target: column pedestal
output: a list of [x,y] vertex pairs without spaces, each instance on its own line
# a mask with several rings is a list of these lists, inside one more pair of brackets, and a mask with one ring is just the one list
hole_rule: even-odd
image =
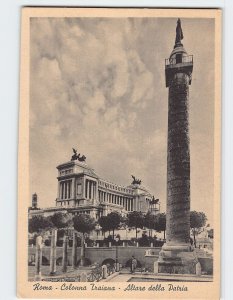
[[159,254],[158,265],[158,273],[182,274],[196,274],[196,266],[198,262],[198,259],[195,251],[191,247],[190,249],[185,251],[185,245],[183,249],[179,249],[179,245],[172,247],[173,246],[170,247],[165,245],[162,249]]

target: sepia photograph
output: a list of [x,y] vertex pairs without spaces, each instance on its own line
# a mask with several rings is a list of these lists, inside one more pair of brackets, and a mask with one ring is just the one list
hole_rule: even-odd
[[220,217],[220,65],[220,33],[221,11],[216,9],[208,10],[144,9],[114,9],[24,8],[22,12],[21,79],[19,149],[18,267],[18,294],[29,297],[56,297],[71,298],[90,294],[102,297],[141,297],[143,292],[148,299],[156,297],[186,298],[219,299],[220,253],[219,231]]

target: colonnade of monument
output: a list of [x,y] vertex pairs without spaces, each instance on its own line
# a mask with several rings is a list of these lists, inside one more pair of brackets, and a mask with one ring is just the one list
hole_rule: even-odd
[[[89,179],[84,179],[83,182],[83,186],[82,188],[81,183],[78,183],[76,189],[76,193],[80,194],[81,196],[82,194],[85,199],[93,200],[97,200],[101,203],[109,203],[123,206],[126,211],[132,211],[137,210],[136,203],[133,198],[116,194],[111,191],[106,191],[98,190],[97,192],[97,182]],[[68,200],[73,198],[74,196],[73,180],[65,180],[60,182],[59,198],[62,200]],[[78,185],[80,185],[80,192],[78,189]]]
[[74,194],[76,189],[76,193],[79,194],[78,187],[79,184],[80,186],[80,195],[82,195],[87,199],[96,199],[97,191],[97,184],[95,181],[87,179],[85,179],[83,184],[83,188],[82,190],[81,184],[78,183],[76,188],[75,190],[74,183],[74,179],[69,179],[71,180],[65,180],[60,182],[60,188],[58,198],[63,199],[68,199],[73,198],[76,196]]
[[103,191],[99,191],[99,196],[100,202],[103,202],[115,204],[123,206],[126,209],[124,210],[131,211],[136,210],[136,203],[135,203],[133,198],[130,198],[123,196],[118,195]]
[[85,179],[84,182],[84,187],[85,193],[84,197],[87,199],[96,199],[97,193],[97,186],[96,182],[88,179]]
[[68,180],[60,182],[60,190],[59,195],[61,199],[67,199],[72,198],[72,180]]

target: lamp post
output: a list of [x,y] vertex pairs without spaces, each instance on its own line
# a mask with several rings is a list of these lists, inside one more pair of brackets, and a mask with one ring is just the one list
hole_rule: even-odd
[[[154,196],[153,196],[149,203],[149,211],[151,216],[153,213],[153,210],[154,198],[155,200]],[[150,215],[149,218],[149,237],[152,237],[152,231],[151,224],[152,226],[151,221],[151,217]]]
[[115,237],[116,247],[116,261],[115,259],[116,265],[116,272],[120,271],[119,270],[118,254],[118,245],[119,237]]
[[[157,211],[161,210],[159,209],[157,209],[157,204],[158,206],[160,205],[159,200],[160,199],[155,199],[155,197],[153,196],[149,203],[149,210],[152,216],[155,216]],[[149,227],[153,227],[149,229],[149,234],[152,238],[154,226],[154,218],[152,219],[152,223],[151,225],[151,220],[149,220]]]
[[101,229],[101,227],[98,223],[95,227],[97,238],[98,239],[99,238],[99,234]]

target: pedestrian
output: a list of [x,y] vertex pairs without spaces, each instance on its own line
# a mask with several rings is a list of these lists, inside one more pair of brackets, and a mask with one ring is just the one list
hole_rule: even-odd
[[135,273],[135,272],[137,265],[137,261],[135,257],[133,256],[132,255],[131,266],[131,273]]

